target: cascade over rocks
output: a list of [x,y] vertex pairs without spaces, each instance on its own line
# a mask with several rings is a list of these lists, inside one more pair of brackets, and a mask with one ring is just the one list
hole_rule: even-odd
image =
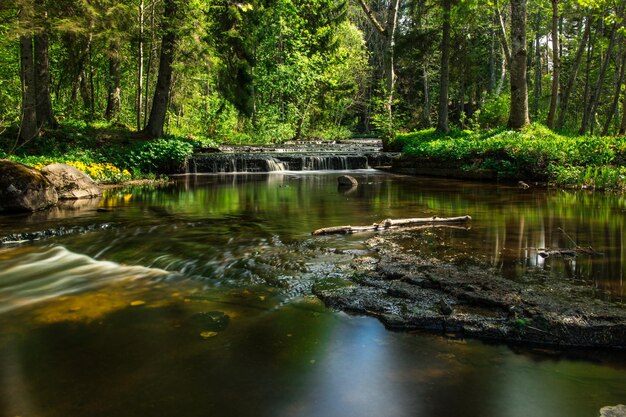
[[48,208],[58,203],[58,194],[55,188],[50,181],[35,169],[22,164],[6,160],[0,160],[0,213],[27,212],[32,212]]
[[53,184],[57,191],[59,199],[78,199],[93,198],[102,195],[100,187],[85,173],[71,166],[64,164],[53,164],[45,167],[41,171],[44,176]]

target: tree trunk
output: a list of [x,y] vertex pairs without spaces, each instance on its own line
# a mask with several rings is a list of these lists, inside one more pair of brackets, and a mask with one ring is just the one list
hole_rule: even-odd
[[429,128],[431,124],[431,119],[430,115],[431,109],[429,85],[428,66],[426,62],[423,65],[423,82],[424,98],[424,102],[422,116],[422,122],[425,128]]
[[496,87],[495,96],[498,97],[500,96],[505,84],[507,71],[507,61],[505,48],[501,44],[501,59],[500,78]]
[[50,92],[49,48],[49,41],[47,25],[47,15],[44,2],[40,0],[36,4],[38,14],[43,26],[34,37],[34,53],[35,75],[36,101],[36,108],[37,126],[40,128],[47,126],[52,127],[56,127],[56,122],[54,118]]
[[392,0],[389,5],[386,30],[387,40],[385,56],[386,60],[385,70],[386,76],[386,89],[387,97],[385,106],[385,110],[387,114],[388,122],[386,136],[383,140],[383,148],[387,148],[389,140],[395,136],[395,129],[393,119],[393,107],[395,84],[396,79],[395,70],[394,54],[395,44],[395,35],[397,24],[398,13],[400,0]]
[[36,102],[35,70],[34,66],[33,45],[33,40],[30,34],[20,35],[20,54],[22,94],[22,104],[20,130],[20,138],[23,142],[31,140],[35,137],[38,131],[37,125]]
[[489,60],[489,79],[487,89],[487,93],[490,97],[492,95],[496,87],[496,73],[495,64],[496,66],[495,59],[495,34],[492,29],[491,38]]
[[443,0],[443,22],[441,48],[441,67],[440,90],[438,112],[437,130],[446,134],[449,130],[448,105],[449,97],[449,71],[450,49],[450,38],[451,26],[450,22],[451,6],[451,0]]
[[149,94],[150,88],[151,76],[153,67],[153,63],[156,59],[157,52],[156,39],[155,35],[156,31],[155,1],[153,0],[151,4],[151,32],[150,51],[148,57],[148,61],[146,67],[146,79],[144,84],[145,88],[144,99],[143,123],[144,129],[147,124],[147,118],[149,114],[150,106]]
[[619,131],[619,135],[622,136],[626,134],[626,89],[623,94],[622,103],[622,117]]
[[554,128],[554,122],[557,108],[560,82],[560,63],[559,32],[558,27],[559,23],[558,0],[552,0],[552,28],[553,60],[553,73],[551,91],[551,97],[549,111],[547,119],[547,126],[552,129]]
[[509,120],[509,127],[513,129],[520,129],[526,126],[530,123],[528,111],[528,92],[526,78],[526,61],[527,55],[526,46],[526,0],[511,0],[511,60],[510,64],[511,86],[511,104]]
[[618,111],[620,94],[624,79],[625,74],[626,60],[626,52],[622,46],[619,54],[621,58],[619,64],[620,64],[618,77],[616,77],[614,98],[613,99],[611,107],[607,116],[602,134],[603,136],[607,136],[609,133],[611,125],[613,118]]
[[175,0],[165,0],[163,31],[159,68],[151,112],[145,131],[151,137],[155,138],[163,135],[172,78],[172,68],[176,39],[173,19],[176,12],[176,5]]
[[[612,28],[611,35],[604,59],[602,61],[600,72],[596,81],[596,85],[591,94],[591,96],[584,113],[580,131],[581,134],[585,134],[590,127],[592,135],[594,128],[595,114],[598,104],[604,81],[612,53],[617,37],[620,23],[615,23]],[[618,11],[618,17],[622,18],[623,12],[623,5]]]
[[108,120],[112,120],[119,117],[121,100],[120,96],[122,88],[122,79],[120,71],[122,64],[120,57],[120,45],[118,41],[114,40],[111,43],[111,47],[109,59],[109,79],[107,85],[107,106],[104,117]]
[[136,127],[138,131],[142,129],[142,113],[143,105],[142,101],[143,97],[143,82],[144,60],[144,0],[140,0],[139,9],[139,28],[138,51],[138,68],[137,81],[136,106]]
[[384,27],[377,19],[372,9],[370,9],[365,0],[359,0],[361,7],[379,34],[383,36],[385,40],[384,53],[384,66],[386,97],[384,105],[384,110],[387,117],[387,125],[385,129],[383,140],[383,149],[387,149],[390,139],[395,135],[395,129],[393,123],[393,106],[395,83],[396,78],[395,73],[394,53],[395,45],[395,35],[397,24],[400,0],[391,0],[388,7],[386,24]]
[[539,32],[540,28],[541,20],[541,15],[538,11],[535,18],[535,57],[534,80],[534,93],[533,112],[533,116],[535,120],[538,118],[539,106],[539,98],[541,94],[541,84],[542,80],[541,71],[541,48],[540,39],[541,37]]
[[567,115],[569,100],[570,96],[575,84],[578,72],[590,34],[591,20],[588,16],[586,19],[585,28],[577,50],[570,74],[569,75],[567,82],[562,92],[559,110],[559,114],[556,125],[557,129],[562,129],[564,127]]

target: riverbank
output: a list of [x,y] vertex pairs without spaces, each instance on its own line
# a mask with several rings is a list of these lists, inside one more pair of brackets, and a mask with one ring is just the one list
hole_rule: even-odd
[[366,245],[377,255],[356,257],[352,263],[354,274],[351,282],[338,285],[318,285],[313,290],[328,306],[349,312],[376,317],[390,330],[419,330],[449,335],[455,337],[466,337],[515,343],[569,347],[626,348],[626,308],[620,299],[612,300],[590,285],[566,279],[555,279],[544,270],[532,269],[516,280],[505,278],[500,271],[459,251],[455,257],[447,258],[433,255],[427,240],[415,235],[429,231],[405,229],[377,235],[367,240]]
[[547,184],[562,188],[577,188],[616,191],[626,191],[626,137],[571,136],[559,134],[543,126],[535,124],[519,132],[499,128],[486,131],[451,131],[448,135],[439,133],[432,129],[398,135],[390,145],[393,150],[403,152],[402,157],[396,160],[390,171],[399,173],[494,181],[522,181],[528,184],[536,183]]

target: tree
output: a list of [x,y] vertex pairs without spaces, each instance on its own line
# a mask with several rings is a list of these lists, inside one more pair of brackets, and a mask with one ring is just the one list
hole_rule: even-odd
[[577,48],[568,79],[563,89],[559,109],[559,115],[557,120],[556,127],[560,129],[564,127],[568,111],[569,101],[572,92],[576,81],[579,69],[591,32],[591,18],[587,17],[585,20],[585,25],[582,36],[579,42],[578,48]]
[[508,126],[513,129],[520,129],[526,126],[530,123],[528,109],[528,92],[526,76],[526,63],[527,59],[526,40],[526,23],[527,17],[526,12],[527,0],[511,0],[511,53],[510,68],[511,102]]
[[20,139],[24,142],[31,140],[38,134],[36,104],[35,65],[33,51],[32,20],[33,14],[32,5],[25,3],[20,10],[20,34],[19,38],[20,52],[20,69],[22,89],[20,135]]
[[386,97],[384,107],[388,124],[383,141],[383,147],[386,148],[389,140],[394,133],[393,112],[394,91],[396,79],[394,60],[395,39],[399,12],[400,0],[390,0],[387,11],[386,24],[384,25],[378,20],[375,14],[364,0],[359,0],[361,7],[377,31],[385,38],[384,55],[385,93]]
[[558,28],[559,16],[559,0],[551,0],[552,6],[552,50],[553,54],[552,65],[553,74],[552,76],[551,97],[549,111],[547,121],[546,123],[549,128],[554,128],[555,117],[557,109],[560,83],[560,59],[559,36],[560,36]]
[[176,0],[165,0],[163,20],[163,33],[157,82],[154,94],[152,107],[145,131],[148,136],[156,138],[162,136],[164,132],[167,109],[169,103],[170,91],[172,80],[172,68],[174,57],[176,42],[175,19],[177,12],[177,7]]
[[451,26],[450,22],[451,6],[451,0],[443,0],[443,22],[441,46],[441,64],[440,87],[438,114],[437,130],[446,134],[449,130],[448,121],[449,82],[450,41],[450,36]]
[[47,6],[45,0],[37,0],[35,6],[35,12],[39,27],[34,35],[34,53],[36,100],[36,115],[38,128],[47,127],[56,127],[56,122],[53,112],[50,90],[50,76],[49,49],[49,30]]

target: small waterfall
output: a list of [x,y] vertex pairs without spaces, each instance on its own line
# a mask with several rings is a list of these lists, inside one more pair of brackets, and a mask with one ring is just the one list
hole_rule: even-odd
[[285,171],[314,171],[367,169],[373,166],[387,165],[387,161],[390,157],[382,157],[375,153],[370,154],[350,153],[330,153],[326,154],[309,152],[297,153],[222,153],[196,154],[189,159],[187,173],[251,173]]
[[269,157],[266,161],[267,165],[267,171],[270,172],[284,171],[288,169],[285,167],[289,165],[285,163],[280,161],[273,157]]

